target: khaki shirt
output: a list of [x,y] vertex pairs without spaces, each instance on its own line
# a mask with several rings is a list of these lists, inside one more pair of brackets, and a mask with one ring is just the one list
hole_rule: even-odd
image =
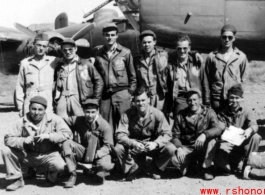
[[119,143],[127,147],[133,146],[135,141],[139,140],[140,141],[144,140],[153,141],[157,143],[159,148],[163,147],[171,140],[172,136],[171,130],[169,125],[163,113],[159,110],[151,106],[149,106],[147,115],[143,121],[140,120],[140,117],[137,112],[136,107],[133,107],[126,111],[121,117],[118,128],[115,135],[117,143]]
[[16,87],[16,102],[19,110],[23,116],[28,112],[29,108],[29,101],[32,97],[37,96],[42,96],[46,99],[48,103],[46,113],[53,113],[52,101],[53,103],[52,97],[52,93],[54,81],[54,72],[57,65],[59,59],[52,56],[47,56],[45,55],[42,60],[36,61],[33,56],[26,58],[21,61]]

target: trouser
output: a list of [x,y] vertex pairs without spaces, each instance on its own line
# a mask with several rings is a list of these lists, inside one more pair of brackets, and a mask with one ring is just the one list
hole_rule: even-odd
[[[77,162],[84,162],[84,160],[86,152],[86,148],[83,146],[71,140],[66,140],[62,145],[62,155],[64,156],[66,163],[66,165],[70,173],[76,170],[77,164]],[[94,159],[93,163],[95,166],[95,171],[100,175],[104,174],[108,171],[112,170],[114,167],[114,163],[111,162],[111,157],[110,155],[106,155],[100,158]]]
[[60,172],[64,170],[65,163],[61,156],[58,152],[53,152],[42,154],[38,154],[28,153],[25,151],[7,147],[8,146],[3,146],[5,147],[1,150],[4,163],[5,163],[7,173],[6,178],[7,180],[11,180],[16,179],[22,177],[21,163],[22,163],[30,167],[37,167],[41,166],[48,170],[52,171],[53,172]]
[[265,152],[255,152],[251,153],[247,162],[247,165],[251,167],[249,174],[248,173],[249,178],[256,179],[264,179],[265,177]]
[[236,146],[229,143],[225,141],[219,141],[218,146],[219,144],[218,148],[214,162],[216,166],[225,169],[227,168],[236,169],[241,160],[247,161],[251,153],[254,152],[258,151],[259,144],[261,140],[261,136],[256,133],[242,143],[241,146]]
[[212,139],[210,140],[206,140],[202,149],[200,150],[196,150],[194,147],[194,145],[190,146],[182,146],[183,151],[184,149],[185,154],[184,161],[182,162],[179,161],[176,155],[172,158],[172,164],[180,171],[182,175],[185,175],[187,172],[190,166],[194,166],[198,164],[197,163],[204,168],[206,168],[210,167],[215,155],[216,147],[216,143],[217,143],[216,139]]
[[102,98],[100,108],[100,112],[103,118],[110,124],[113,129],[114,133],[118,126],[121,116],[126,110],[130,108],[131,102],[131,96],[128,91],[127,89],[119,91],[118,91],[114,93],[109,93],[102,96]]
[[157,166],[160,170],[164,171],[166,167],[171,160],[175,153],[176,148],[172,143],[168,143],[167,145],[161,148],[148,152],[144,152],[138,153],[135,151],[133,151],[126,147],[120,144],[116,144],[115,149],[117,156],[118,159],[122,169],[123,173],[127,173],[134,164],[137,164],[139,167],[144,168],[146,164],[146,156],[148,156],[152,157],[153,161]]
[[158,109],[164,113],[164,115],[168,121],[169,123],[169,116],[170,106],[172,105],[168,105],[169,101],[167,103],[167,93],[165,96],[163,92],[160,92],[162,93],[151,95],[150,98],[150,105]]
[[84,116],[83,108],[82,107],[79,101],[79,99],[77,95],[66,96],[62,95],[61,94],[60,98],[57,103],[56,110],[56,114],[62,117],[63,118],[67,118],[73,116]]
[[222,100],[212,99],[211,102],[211,106],[214,110],[216,113],[220,112],[222,109],[226,107],[228,103],[227,100]]
[[188,105],[185,97],[178,97],[174,100],[173,113],[174,120],[176,116],[179,112],[179,111],[184,109],[188,107]]

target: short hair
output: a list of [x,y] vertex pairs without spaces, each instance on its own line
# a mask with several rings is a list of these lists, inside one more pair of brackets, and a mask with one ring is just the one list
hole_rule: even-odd
[[135,91],[134,94],[135,98],[137,96],[143,95],[141,94],[146,93],[148,97],[150,97],[150,93],[148,88],[144,86],[142,86],[138,87]]
[[179,34],[176,38],[175,42],[176,46],[178,42],[188,41],[189,42],[189,46],[191,46],[191,40],[189,36],[185,34]]

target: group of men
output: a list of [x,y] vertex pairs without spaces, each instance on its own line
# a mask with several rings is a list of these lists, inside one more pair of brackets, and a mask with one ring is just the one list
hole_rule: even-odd
[[[221,46],[216,50],[210,53],[205,64],[199,53],[191,50],[191,39],[186,35],[179,35],[176,40],[176,51],[168,55],[166,51],[156,48],[156,34],[150,30],[143,31],[139,37],[143,48],[142,52],[133,58],[130,50],[117,43],[118,29],[116,24],[110,23],[103,28],[103,35],[105,39],[105,45],[96,48],[95,57],[88,59],[81,59],[76,53],[78,48],[72,39],[66,39],[61,43],[62,59],[45,55],[50,40],[43,34],[37,35],[34,41],[35,55],[28,57],[21,62],[16,91],[16,100],[21,118],[16,122],[4,139],[6,147],[1,150],[7,173],[6,179],[13,182],[5,189],[13,191],[24,186],[24,182],[20,163],[28,165],[27,179],[36,177],[35,167],[45,167],[47,180],[55,183],[58,173],[66,170],[69,174],[69,178],[64,187],[71,188],[75,185],[77,174],[77,165],[81,163],[84,169],[83,174],[92,176],[95,182],[103,184],[106,176],[110,174],[111,170],[121,171],[127,181],[133,180],[141,174],[147,174],[156,179],[161,179],[161,172],[165,170],[167,166],[174,166],[183,175],[191,175],[200,169],[205,180],[210,180],[214,178],[213,165],[224,174],[229,174],[236,170],[242,171],[251,152],[257,151],[261,138],[257,133],[258,127],[252,111],[248,109],[242,104],[243,92],[242,85],[246,79],[248,64],[246,56],[233,45],[236,33],[235,27],[231,25],[225,25],[221,30]],[[244,141],[239,147],[219,138],[230,125],[244,129]],[[170,117],[174,124],[170,126]],[[89,169],[85,168],[90,165]]]

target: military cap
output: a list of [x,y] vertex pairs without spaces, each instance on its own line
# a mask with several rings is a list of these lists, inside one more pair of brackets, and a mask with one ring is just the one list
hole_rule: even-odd
[[96,99],[88,99],[83,103],[83,107],[86,108],[90,105],[96,106],[98,109],[99,105],[98,100]]
[[60,44],[62,46],[66,44],[68,44],[72,45],[76,47],[76,44],[74,40],[70,38],[67,38],[63,40]]
[[104,26],[102,30],[104,32],[108,32],[114,30],[116,30],[118,33],[118,28],[115,23],[108,23],[105,25]]
[[202,97],[201,91],[197,88],[190,88],[188,91],[187,89],[186,98],[188,98],[192,95],[194,94],[198,94],[200,98],[201,97]]
[[140,40],[141,40],[146,36],[153,36],[156,41],[156,35],[153,31],[149,30],[144,30],[144,32],[143,30],[139,36]]
[[49,41],[49,38],[47,34],[40,33],[42,34],[37,34],[35,38],[34,37],[34,41]]
[[37,103],[43,105],[46,109],[47,107],[47,101],[44,97],[40,96],[34,96],[34,97],[30,99],[30,103]]
[[230,94],[231,94],[241,97],[243,97],[243,89],[241,84],[239,83],[234,85],[228,90],[229,95]]
[[223,26],[221,30],[221,34],[222,34],[227,31],[229,31],[233,33],[235,35],[237,31],[235,27],[232,25],[228,24],[224,26]]

